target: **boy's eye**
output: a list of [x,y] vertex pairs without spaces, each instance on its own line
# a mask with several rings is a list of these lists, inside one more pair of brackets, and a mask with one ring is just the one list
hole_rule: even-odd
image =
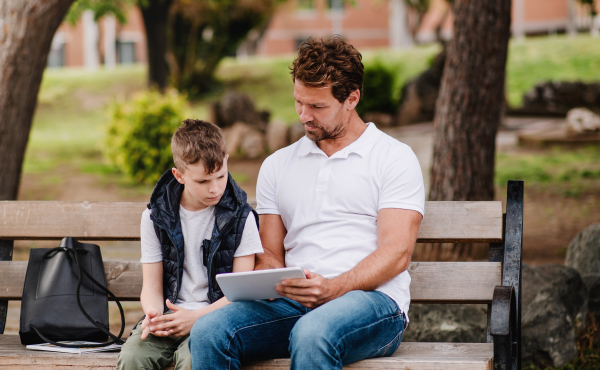
[[198,181],[198,183],[202,184],[206,183],[206,180],[200,180],[202,181]]
[[222,175],[218,178],[221,179],[225,177],[225,175]]

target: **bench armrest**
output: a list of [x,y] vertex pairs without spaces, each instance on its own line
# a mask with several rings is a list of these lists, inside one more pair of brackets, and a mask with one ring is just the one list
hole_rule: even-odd
[[494,350],[494,369],[517,369],[519,347],[517,337],[517,305],[514,286],[496,286],[494,290],[493,299],[491,307],[490,332],[493,338]]

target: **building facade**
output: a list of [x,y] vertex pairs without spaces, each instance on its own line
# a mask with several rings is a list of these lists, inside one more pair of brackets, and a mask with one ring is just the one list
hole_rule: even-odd
[[[428,12],[421,16],[413,9],[407,7],[405,0],[288,0],[279,7],[265,31],[261,35],[256,31],[251,32],[248,41],[238,49],[238,56],[258,55],[269,56],[294,53],[301,42],[312,36],[324,36],[332,34],[341,34],[358,49],[407,47],[416,43],[428,43],[451,38],[453,18],[449,4],[444,0],[432,0]],[[110,69],[117,64],[145,63],[147,59],[144,26],[139,8],[133,7],[128,11],[127,24],[120,24],[112,17],[105,17],[98,22],[94,21],[92,12],[87,11],[75,26],[64,22],[55,35],[48,61],[50,67],[75,66],[93,69],[103,65]],[[527,35],[552,34],[588,30],[597,36],[600,25],[600,15],[592,19],[589,11],[574,0],[512,0],[512,37],[521,38]]]

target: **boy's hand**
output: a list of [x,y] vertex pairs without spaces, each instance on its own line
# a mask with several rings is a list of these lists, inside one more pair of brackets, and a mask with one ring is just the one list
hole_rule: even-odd
[[151,319],[160,315],[162,313],[159,311],[154,309],[150,309],[146,314],[146,315],[141,325],[142,329],[143,329],[141,337],[142,340],[145,340],[149,334],[152,334],[156,336],[168,336],[169,334],[165,332],[156,331],[152,331],[150,328],[150,323]]
[[181,337],[189,334],[195,322],[198,318],[197,312],[187,310],[172,303],[168,300],[166,300],[166,304],[169,309],[173,311],[173,313],[154,317],[150,320],[150,331],[153,332],[157,331],[166,333],[175,337]]

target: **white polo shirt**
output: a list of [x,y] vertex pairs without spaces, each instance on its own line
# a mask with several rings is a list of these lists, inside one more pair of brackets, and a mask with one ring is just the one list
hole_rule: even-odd
[[[262,214],[279,214],[287,231],[284,241],[286,266],[307,269],[328,278],[333,278],[353,268],[377,248],[377,218],[379,209],[396,208],[412,210],[424,214],[424,189],[422,173],[417,158],[411,148],[379,130],[374,124],[369,123],[365,131],[356,141],[329,157],[312,141],[305,136],[297,142],[270,155],[262,164],[257,183],[257,213]],[[394,299],[402,311],[407,313],[410,301],[410,275],[405,271],[377,289]]]

